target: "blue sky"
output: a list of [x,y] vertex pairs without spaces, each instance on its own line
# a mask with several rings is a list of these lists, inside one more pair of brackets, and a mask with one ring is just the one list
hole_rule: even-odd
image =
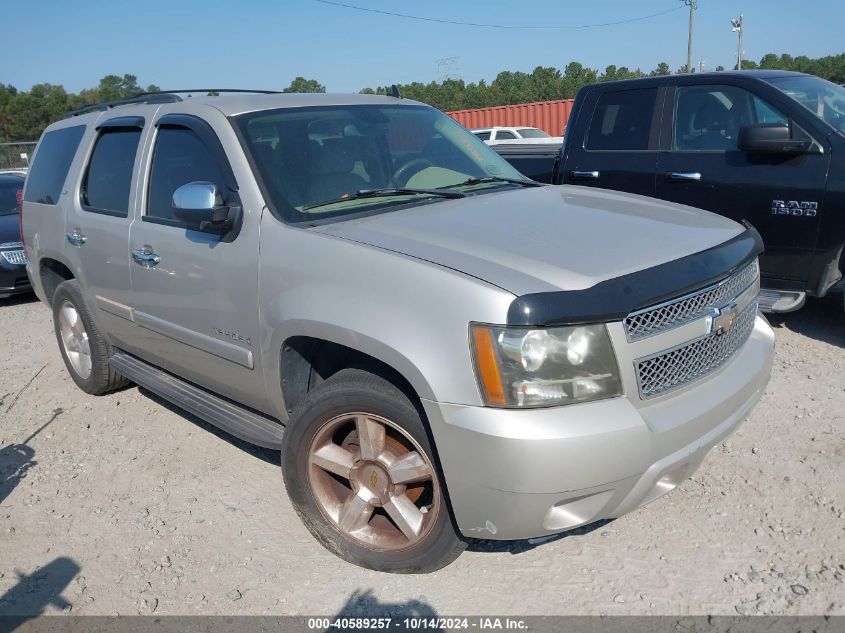
[[[680,0],[487,0],[481,3],[456,0],[340,0],[358,6],[450,20],[531,26],[582,25],[636,17],[682,7],[665,15],[624,25],[574,30],[499,29],[437,24],[356,11],[311,0],[146,0],[142,2],[79,0],[26,0],[6,3],[2,11],[4,42],[0,81],[26,90],[35,83],[63,84],[70,92],[94,86],[104,74],[134,73],[142,84],[155,83],[164,88],[227,87],[282,89],[296,74],[318,79],[331,92],[351,92],[369,86],[439,79],[438,59],[457,58],[449,73],[467,81],[492,80],[500,70],[530,71],[538,65],[561,67],[573,59],[602,71],[609,63],[650,70],[663,60],[674,70],[685,63],[688,13]],[[757,60],[767,52],[814,56],[841,53],[845,3],[828,0],[698,0],[693,60],[703,59],[708,68],[735,64],[736,36],[730,29],[730,19],[744,13],[746,23],[745,58]]]

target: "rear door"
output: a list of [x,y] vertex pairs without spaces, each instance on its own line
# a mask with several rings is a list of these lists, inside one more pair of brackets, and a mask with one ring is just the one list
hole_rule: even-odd
[[130,351],[156,365],[221,394],[242,401],[255,403],[255,392],[263,392],[263,378],[259,373],[258,262],[258,230],[261,208],[252,201],[244,206],[242,225],[236,237],[227,242],[214,233],[190,229],[173,214],[172,199],[175,189],[190,182],[215,183],[227,206],[241,205],[238,182],[220,138],[223,134],[232,151],[240,151],[232,128],[219,112],[210,109],[207,118],[178,113],[161,114],[154,123],[152,145],[147,154],[140,219],[132,225],[129,244],[134,316],[137,329]]
[[616,90],[595,90],[587,92],[575,122],[575,128],[568,130],[568,139],[564,146],[564,158],[561,183],[591,186],[653,196],[655,189],[655,172],[659,147],[659,126],[662,98],[665,89],[656,87],[636,87]]
[[67,204],[65,253],[72,267],[80,277],[81,285],[88,306],[96,310],[96,321],[114,344],[121,345],[130,337],[133,329],[130,319],[131,288],[129,272],[128,242],[130,226],[133,220],[134,194],[137,177],[135,167],[139,156],[145,121],[143,116],[108,117],[89,130],[83,142],[84,152],[76,181],[71,184]]
[[727,81],[719,83],[702,83],[677,86],[667,96],[665,145],[658,162],[657,197],[709,210],[739,221],[747,220],[757,228],[764,240],[766,250],[761,262],[764,286],[781,287],[775,280],[798,282],[798,288],[808,278],[816,242],[830,155],[817,141],[809,152],[798,154],[751,155],[737,148],[740,127],[757,123],[778,123],[792,126],[794,135],[810,136],[798,124],[780,111],[776,105],[744,86]]

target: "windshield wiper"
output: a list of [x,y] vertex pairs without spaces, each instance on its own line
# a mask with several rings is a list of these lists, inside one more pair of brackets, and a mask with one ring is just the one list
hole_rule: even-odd
[[379,189],[362,189],[353,194],[333,199],[315,203],[301,207],[302,212],[308,210],[337,203],[353,200],[369,198],[409,195],[423,195],[454,199],[466,197],[466,193],[446,191],[439,189],[399,188],[381,188]]
[[492,176],[476,178],[470,178],[462,182],[457,183],[441,188],[442,189],[447,189],[462,186],[468,186],[487,183],[495,183],[499,182],[520,185],[520,186],[531,187],[543,186],[543,184],[535,181]]

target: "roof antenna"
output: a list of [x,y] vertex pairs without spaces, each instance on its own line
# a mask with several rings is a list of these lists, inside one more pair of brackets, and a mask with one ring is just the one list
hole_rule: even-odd
[[388,95],[394,98],[401,99],[403,98],[400,92],[399,88],[396,84],[392,84],[390,88]]

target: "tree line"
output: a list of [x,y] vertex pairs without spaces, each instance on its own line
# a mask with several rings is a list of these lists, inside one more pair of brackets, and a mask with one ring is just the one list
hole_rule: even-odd
[[[448,111],[551,100],[573,98],[582,86],[598,82],[672,74],[669,64],[663,62],[651,71],[610,65],[602,72],[573,61],[566,65],[562,71],[556,68],[539,66],[531,73],[506,71],[500,72],[492,82],[467,83],[460,79],[446,79],[439,82],[400,84],[398,88],[403,96],[430,104],[444,111]],[[838,84],[845,84],[845,53],[813,59],[803,56],[779,55],[769,52],[758,62],[743,59],[742,69],[773,69],[795,71],[813,74]],[[375,89],[365,88],[361,93],[374,94],[388,94],[391,87],[383,86]],[[685,73],[685,68],[678,68],[675,73]],[[724,71],[724,67],[718,66],[713,70]]]
[[[461,79],[447,79],[426,83],[414,82],[397,86],[402,95],[431,105],[445,111],[571,98],[582,86],[596,82],[671,74],[670,66],[663,61],[650,71],[610,65],[601,72],[573,60],[561,69],[539,66],[529,73],[517,71],[501,71],[493,81],[466,82]],[[10,85],[0,84],[0,142],[36,140],[47,125],[63,116],[70,110],[88,104],[125,98],[144,91],[150,92],[158,90],[156,85],[140,86],[134,74],[103,76],[97,87],[83,90],[78,93],[68,93],[62,85],[36,84],[28,91],[21,91]],[[769,53],[758,62],[750,60],[743,61],[743,69],[779,69],[809,73],[845,85],[845,53],[817,58]],[[283,92],[326,92],[325,86],[316,80],[297,76]],[[361,89],[361,94],[389,94],[390,86]],[[681,74],[686,69],[682,68],[674,71]],[[725,70],[720,66],[714,70]]]

